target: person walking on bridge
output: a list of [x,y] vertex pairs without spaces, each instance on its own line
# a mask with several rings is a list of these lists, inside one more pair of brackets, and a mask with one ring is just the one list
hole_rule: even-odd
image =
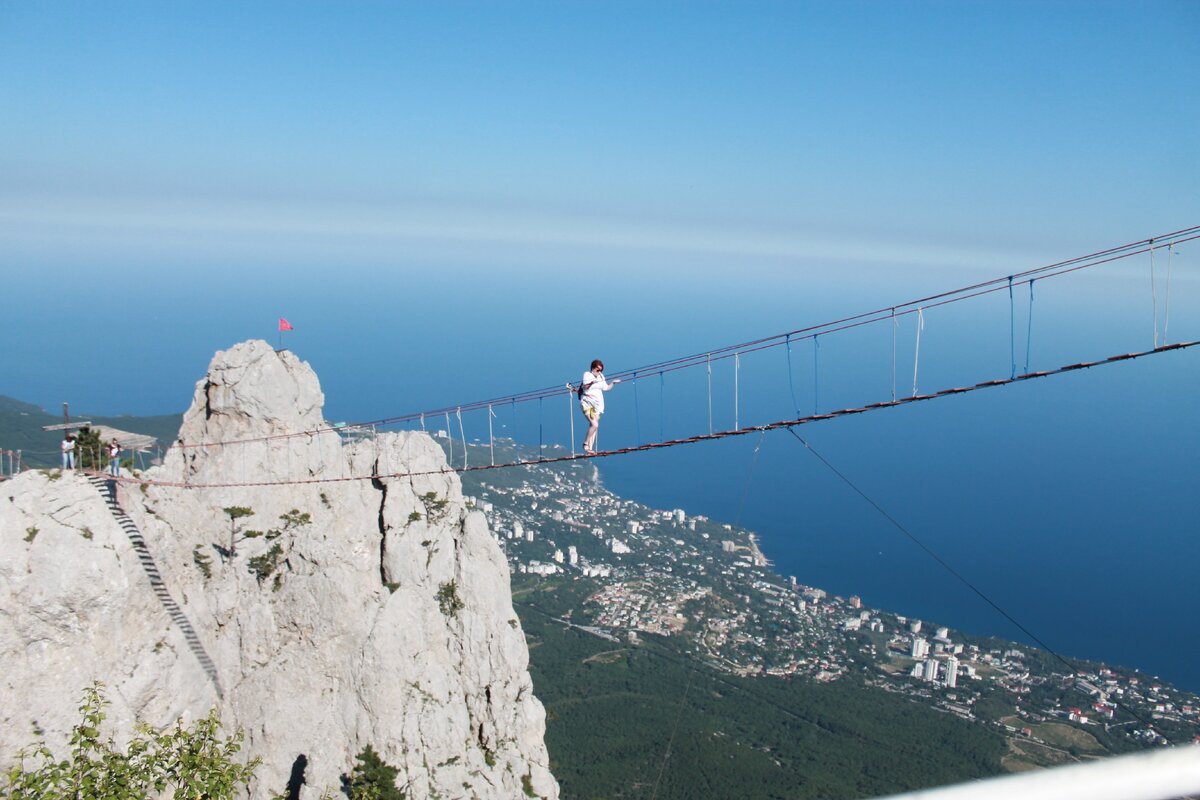
[[611,390],[620,380],[607,381],[603,373],[604,365],[600,359],[592,360],[590,370],[584,374],[580,386],[575,390],[578,392],[581,410],[589,422],[589,427],[583,443],[584,453],[594,453],[600,418],[604,411],[604,393]]

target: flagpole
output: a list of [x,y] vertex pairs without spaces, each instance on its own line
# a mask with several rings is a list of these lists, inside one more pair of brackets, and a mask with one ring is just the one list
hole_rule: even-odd
[[282,342],[282,333],[286,331],[290,331],[293,329],[291,324],[287,320],[286,318],[280,317],[278,321],[278,350],[283,351]]

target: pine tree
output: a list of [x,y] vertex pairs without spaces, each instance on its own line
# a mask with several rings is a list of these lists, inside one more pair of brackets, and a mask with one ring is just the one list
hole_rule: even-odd
[[350,777],[350,800],[404,800],[405,794],[395,786],[399,771],[383,761],[370,745],[367,745],[357,758]]

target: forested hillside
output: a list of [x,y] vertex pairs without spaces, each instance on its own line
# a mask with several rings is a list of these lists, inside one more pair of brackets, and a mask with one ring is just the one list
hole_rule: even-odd
[[656,796],[662,798],[860,798],[961,781],[998,773],[1007,746],[999,734],[921,705],[910,699],[864,685],[855,676],[833,683],[767,678],[741,678],[720,674],[676,651],[672,639],[642,636],[637,644],[609,641],[553,620],[569,604],[570,584],[514,585],[514,598],[529,640],[535,692],[547,708],[547,746],[564,798],[607,798]]

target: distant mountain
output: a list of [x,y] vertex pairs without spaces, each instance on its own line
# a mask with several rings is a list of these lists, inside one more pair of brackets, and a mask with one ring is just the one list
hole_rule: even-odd
[[[61,414],[51,413],[37,406],[0,394],[0,449],[21,451],[23,464],[34,467],[58,466],[59,460],[59,444],[63,435],[61,431],[43,431],[41,427],[62,423]],[[72,418],[136,433],[154,436],[164,449],[176,438],[183,415],[137,416],[108,416],[73,413]]]
[[42,408],[0,394],[0,412],[5,413],[9,412],[20,414],[47,414]]

